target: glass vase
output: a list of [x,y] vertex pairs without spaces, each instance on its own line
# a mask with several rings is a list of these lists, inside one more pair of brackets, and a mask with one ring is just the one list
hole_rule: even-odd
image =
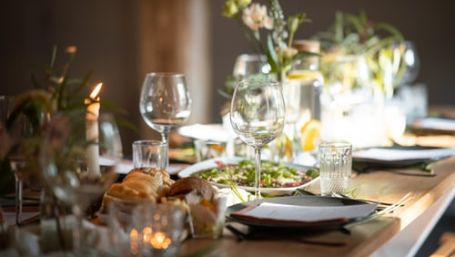
[[371,72],[367,64],[365,56],[344,56],[342,55],[332,60],[324,62],[322,66],[325,77],[325,86],[320,98],[321,106],[321,141],[341,141],[350,142],[355,148],[387,145],[389,141],[386,134],[386,129],[384,119],[384,109],[385,95],[370,77]]

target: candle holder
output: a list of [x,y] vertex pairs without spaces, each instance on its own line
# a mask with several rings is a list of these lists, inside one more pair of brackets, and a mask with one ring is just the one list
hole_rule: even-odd
[[140,254],[147,256],[175,256],[183,234],[184,226],[184,213],[183,209],[177,206],[169,204],[144,204],[136,207],[133,211],[133,227],[130,231],[129,236],[132,250],[138,249]]
[[109,237],[112,248],[113,254],[116,256],[137,256],[139,253],[139,246],[138,242],[139,238],[137,229],[135,229],[132,222],[131,207],[121,202],[111,202],[108,209],[108,217]]

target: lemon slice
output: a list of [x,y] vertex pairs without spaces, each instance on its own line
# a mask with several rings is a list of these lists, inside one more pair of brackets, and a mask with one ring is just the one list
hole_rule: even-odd
[[293,151],[292,142],[288,136],[286,135],[285,134],[284,143],[284,147],[285,151],[284,153],[287,158],[291,159],[293,154]]
[[320,134],[321,126],[319,121],[313,119],[304,124],[300,131],[301,133],[301,149],[304,151],[311,151],[315,149],[316,148],[316,144],[320,137]]
[[288,79],[293,80],[307,80],[305,81],[312,80],[318,80],[322,79],[322,76],[320,72],[319,71],[305,70],[295,70],[288,73]]

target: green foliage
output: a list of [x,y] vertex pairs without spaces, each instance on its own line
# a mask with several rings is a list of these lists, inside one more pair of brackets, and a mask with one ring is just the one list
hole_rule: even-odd
[[[383,22],[376,22],[369,20],[365,12],[361,12],[357,15],[348,13],[338,12],[335,15],[335,20],[331,27],[326,31],[318,33],[315,38],[321,42],[321,47],[324,53],[322,60],[322,71],[328,84],[339,79],[337,73],[336,61],[339,61],[339,57],[354,56],[364,56],[367,63],[372,80],[386,96],[390,97],[393,93],[393,82],[384,80],[385,73],[392,66],[393,58],[390,53],[395,44],[404,40],[402,34],[393,25]],[[353,80],[352,88],[358,87],[357,81]],[[400,71],[393,71],[396,76],[399,76]]]
[[390,44],[391,41],[402,41],[403,37],[399,30],[394,27],[390,24],[383,22],[374,22],[368,19],[366,13],[362,11],[357,15],[348,13],[338,12],[335,15],[335,20],[331,27],[326,31],[318,33],[315,37],[321,41],[321,46],[324,51],[336,49],[343,51],[344,54],[355,55],[375,52],[386,45]]
[[[41,174],[30,174],[40,171],[39,159],[39,155],[42,139],[52,117],[57,114],[75,114],[83,120],[80,122],[85,122],[84,118],[86,113],[87,105],[93,103],[93,99],[87,99],[92,72],[88,72],[82,79],[74,78],[70,76],[70,68],[76,54],[76,47],[68,47],[66,50],[66,58],[60,67],[57,63],[57,48],[54,47],[49,65],[39,67],[38,73],[33,73],[31,77],[32,85],[32,89],[26,91],[15,97],[15,104],[13,109],[6,122],[6,127],[8,132],[14,143],[4,160],[0,163],[7,163],[11,155],[20,153],[26,162],[26,167],[23,176],[37,175]],[[112,103],[103,99],[100,105],[105,109],[112,110],[117,113],[124,113],[124,110]],[[23,126],[24,122],[29,130],[21,135],[15,135],[17,127]],[[120,123],[134,130],[134,126],[126,120],[121,119]],[[10,169],[2,169],[0,173],[4,173]],[[81,132],[85,134],[85,129],[82,127]],[[72,121],[73,124],[78,121]]]

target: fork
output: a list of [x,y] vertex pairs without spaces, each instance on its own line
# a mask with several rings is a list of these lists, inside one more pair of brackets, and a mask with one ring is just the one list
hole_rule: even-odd
[[406,195],[402,197],[399,201],[387,207],[382,210],[370,215],[363,218],[361,218],[345,225],[343,228],[348,229],[356,225],[365,223],[380,217],[386,214],[389,214],[394,212],[394,211],[402,206],[409,201],[411,197],[411,193],[407,193]]

